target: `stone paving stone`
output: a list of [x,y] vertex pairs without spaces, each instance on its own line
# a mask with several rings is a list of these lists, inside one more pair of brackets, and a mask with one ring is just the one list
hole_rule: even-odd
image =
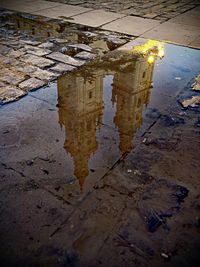
[[59,52],[54,52],[46,56],[49,58],[63,63],[75,66],[77,67],[82,65],[86,62],[79,60],[77,60],[73,58],[70,56],[68,56]]
[[76,69],[76,67],[62,63],[60,63],[55,66],[49,69],[50,71],[54,71],[60,73],[62,73],[72,71]]
[[124,17],[125,15],[117,13],[107,12],[103,10],[93,10],[95,11],[90,11],[90,12],[79,15],[73,17],[73,21],[70,22],[81,24],[93,27],[98,27],[114,20]]
[[21,63],[16,66],[15,65],[16,70],[21,72],[25,74],[30,76],[30,75],[39,69],[38,67],[28,64],[27,64],[23,62],[24,63]]
[[67,18],[72,16],[87,12],[91,10],[87,8],[70,5],[62,5],[55,7],[38,11],[34,12],[31,13],[34,14],[45,16],[52,18],[56,18],[63,17]]
[[32,64],[33,65],[35,65],[42,68],[47,67],[53,66],[55,63],[51,60],[44,58],[29,54],[24,55],[21,59],[21,61]]
[[37,46],[41,44],[42,43],[38,41],[28,40],[21,40],[20,38],[19,42],[25,44],[30,45]]
[[200,27],[200,7],[199,7],[197,8],[196,8],[192,10],[178,16],[170,20],[169,22],[174,23],[189,25],[194,26]]
[[52,51],[48,49],[46,49],[40,48],[29,45],[25,45],[23,49],[24,52],[38,56],[43,56],[51,53]]
[[12,50],[6,55],[10,57],[18,58],[25,54],[25,52],[21,49],[19,50]]
[[8,51],[11,51],[11,47],[10,49],[8,46],[0,44],[0,51],[1,55],[6,55],[10,52]]
[[92,48],[88,45],[84,44],[73,44],[71,45],[67,45],[70,47],[76,48],[89,52],[91,52]]
[[7,83],[14,85],[18,85],[17,84],[25,79],[25,75],[22,73],[15,71],[17,70],[5,68],[5,66],[1,66],[0,73],[0,80]]
[[0,54],[0,60],[1,64],[10,65],[8,66],[13,65],[18,65],[16,64],[20,61],[18,60],[13,57],[7,57]]
[[19,86],[22,90],[26,91],[30,91],[36,89],[37,89],[45,85],[47,83],[43,81],[36,78],[31,78],[19,84]]
[[54,47],[54,44],[51,42],[47,42],[43,43],[37,46],[40,48],[46,49],[50,49]]
[[75,58],[86,60],[90,60],[95,58],[96,56],[97,55],[84,51],[81,52],[75,55]]
[[158,16],[160,14],[156,13],[150,13],[146,14],[142,17],[152,19]]
[[40,69],[38,68],[36,71],[30,74],[31,77],[37,78],[39,79],[47,82],[52,80],[58,77],[58,75],[49,71]]
[[6,103],[11,102],[27,94],[26,93],[26,92],[16,88],[15,86],[7,86],[1,87],[0,85],[0,103],[3,102],[1,103]]
[[111,0],[100,0],[96,1],[92,0],[79,1],[71,0],[51,0],[56,1],[62,3],[85,7],[95,9],[100,9],[113,12],[117,12],[123,14],[144,17],[153,18],[157,15],[158,16],[167,15],[162,17],[161,21],[166,21],[170,18],[172,18],[199,5],[199,0],[167,0],[169,1],[163,0],[156,0],[158,1],[150,0],[141,0],[135,1],[125,0],[121,1]]
[[150,19],[147,19],[136,17],[127,16],[127,17],[122,18],[115,21],[107,24],[102,27],[102,29],[119,32],[122,33],[129,34],[135,36],[139,36],[143,34],[145,32],[151,29],[160,24],[159,21],[154,20]]
[[11,39],[9,37],[7,38],[2,41],[1,40],[1,44],[3,44],[9,47],[10,47],[14,48],[19,49],[23,47],[25,45],[19,42],[21,41],[17,40]]
[[54,2],[39,0],[32,1],[28,0],[17,0],[19,1],[13,0],[1,0],[0,5],[1,8],[4,8],[18,11],[23,12],[27,12],[29,13],[40,10],[57,6],[61,5],[60,3]]
[[147,38],[165,41],[173,42],[182,45],[188,45],[199,36],[200,28],[200,27],[197,27],[189,25],[185,25],[177,24],[169,22],[166,22],[143,34],[142,37]]

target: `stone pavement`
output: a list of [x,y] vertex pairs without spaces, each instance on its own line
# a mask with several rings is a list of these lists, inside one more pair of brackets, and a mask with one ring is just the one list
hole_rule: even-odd
[[98,3],[95,1],[66,1],[62,2],[37,0],[20,0],[16,1],[12,0],[6,0],[0,2],[0,7],[23,12],[27,12],[31,14],[35,14],[52,18],[63,19],[73,23],[95,27],[100,27],[107,30],[131,35],[136,37],[140,36],[147,38],[165,41],[187,46],[199,48],[200,46],[200,20],[199,11],[200,13],[199,1],[192,1],[186,0],[178,1],[174,0],[168,1],[125,1],[122,5],[121,1],[98,1]]
[[[186,12],[163,23],[162,19],[128,15],[121,9],[109,10],[96,9],[85,1],[69,1],[65,4],[40,0],[2,0],[0,6],[4,8],[29,14],[18,14],[12,11],[1,11],[0,44],[0,97],[3,104],[27,94],[23,99],[12,104],[0,106],[1,116],[0,139],[0,215],[0,266],[5,267],[62,267],[66,266],[85,267],[103,266],[108,267],[150,267],[199,266],[199,229],[200,225],[199,210],[200,205],[199,184],[200,165],[198,155],[200,148],[199,136],[200,118],[199,92],[200,84],[199,72],[200,64],[200,55],[198,50],[145,39],[153,38],[199,48],[199,8],[196,2],[181,1],[187,8]],[[144,1],[134,1],[142,6]],[[57,84],[50,82],[58,78]],[[40,87],[44,89],[31,92]],[[188,11],[190,2],[192,11]]]
[[36,16],[31,16],[17,14],[14,12],[1,11],[0,16],[1,25],[0,30],[0,102],[1,104],[13,101],[25,95],[30,91],[37,89],[45,85],[54,80],[64,73],[75,69],[83,65],[91,60],[104,54],[126,43],[130,38],[122,34],[113,34],[102,31],[94,30],[92,32],[82,30],[77,27],[71,27],[66,23],[59,20],[47,19],[43,19]]
[[136,1],[128,0],[122,0],[124,1],[116,0],[101,0],[97,1],[93,0],[53,0],[51,1],[62,3],[90,8],[95,9],[102,9],[108,11],[114,12],[118,12],[123,14],[137,16],[145,18],[156,19],[162,21],[166,21],[174,17],[187,11],[192,9],[200,4],[198,0],[167,0],[169,1],[163,0],[134,0]]
[[[167,44],[164,46],[165,52],[152,63],[148,64],[149,54],[120,53],[112,52],[97,61],[63,76],[48,87],[31,93],[20,101],[1,107],[0,150],[0,175],[1,179],[0,196],[0,262],[2,267],[62,267],[66,266],[83,267],[150,267],[199,266],[199,228],[200,224],[199,211],[200,199],[199,190],[199,148],[200,105],[185,106],[184,100],[200,94],[192,90],[192,84],[200,79],[193,80],[198,73],[200,65],[200,55],[198,50]],[[143,51],[151,46],[154,55],[159,54],[153,47],[158,43],[150,41],[147,46],[137,48]]]

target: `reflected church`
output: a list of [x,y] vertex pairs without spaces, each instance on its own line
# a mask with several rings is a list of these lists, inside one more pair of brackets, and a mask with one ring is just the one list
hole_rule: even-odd
[[74,174],[79,181],[81,192],[83,189],[84,182],[89,173],[89,168],[88,164],[90,159],[98,149],[98,144],[96,136],[97,130],[101,129],[104,110],[103,79],[108,75],[113,75],[112,92],[112,98],[109,100],[116,106],[116,110],[113,121],[119,134],[119,143],[118,145],[121,155],[130,151],[132,147],[132,140],[137,130],[142,125],[142,113],[144,105],[148,104],[151,88],[154,63],[149,64],[147,56],[141,55],[127,64],[114,70],[111,68],[106,70],[98,68],[89,70],[88,74],[78,72],[65,75],[58,79],[58,94],[59,116],[59,122],[61,126],[65,128],[65,137],[64,149],[70,154],[73,159],[74,165]]

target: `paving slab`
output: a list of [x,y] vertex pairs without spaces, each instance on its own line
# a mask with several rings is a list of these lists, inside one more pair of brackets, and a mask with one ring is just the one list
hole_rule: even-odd
[[90,12],[79,15],[73,17],[73,23],[81,24],[93,27],[98,27],[103,25],[107,23],[123,17],[126,15],[122,14],[110,12],[107,12],[103,10],[93,10],[95,11],[90,11]]
[[52,18],[56,18],[63,17],[67,18],[72,16],[76,15],[90,11],[91,11],[91,9],[77,6],[70,5],[64,4],[51,8],[40,10],[41,11],[31,12],[34,14],[45,16]]
[[102,27],[103,29],[128,34],[135,36],[139,36],[146,32],[147,31],[159,25],[160,23],[159,21],[151,19],[146,19],[138,17],[128,16],[123,18],[122,18],[107,24]]
[[55,64],[54,62],[48,59],[40,57],[30,54],[27,54],[25,55],[20,59],[24,62],[29,63],[30,63],[30,64],[38,66],[42,68],[51,66]]
[[28,0],[20,0],[16,1],[14,0],[10,0],[6,1],[4,0],[0,2],[0,7],[3,8],[14,10],[18,11],[31,13],[32,12],[48,8],[50,8],[61,5],[62,4],[56,3],[58,2],[54,2],[39,0],[34,1]]
[[81,52],[75,55],[75,59],[76,58],[84,60],[90,60],[95,58],[96,56],[97,55],[84,51]]
[[23,91],[18,89],[14,86],[6,86],[2,88],[0,86],[0,103],[3,102],[1,103],[6,103],[11,102],[25,95],[27,93]]
[[170,41],[168,42],[176,43],[182,45],[188,45],[199,36],[200,28],[195,26],[190,25],[186,25],[168,22],[166,22],[147,32],[142,35],[142,37],[165,41]]
[[46,56],[49,58],[63,63],[75,66],[80,66],[84,64],[84,61],[78,60],[75,59],[70,56],[63,54],[59,52],[54,52]]
[[200,7],[198,7],[192,10],[182,14],[170,20],[170,22],[175,23],[194,26],[200,27]]
[[73,66],[61,63],[60,63],[55,66],[49,69],[52,71],[59,72],[57,73],[62,73],[74,70],[75,69],[77,68],[75,67],[73,67]]
[[43,56],[51,53],[51,50],[47,49],[44,49],[36,47],[29,45],[25,45],[23,49],[21,50],[24,52],[38,56]]
[[19,86],[22,90],[27,91],[33,90],[41,87],[45,85],[46,84],[45,82],[40,80],[36,78],[31,78],[27,80],[22,82],[22,83],[19,84]]
[[4,65],[1,65],[0,74],[0,81],[7,83],[9,83],[13,85],[17,85],[18,83],[23,81],[25,79],[25,75],[23,73],[19,72],[18,72],[13,68],[10,69],[5,67]]

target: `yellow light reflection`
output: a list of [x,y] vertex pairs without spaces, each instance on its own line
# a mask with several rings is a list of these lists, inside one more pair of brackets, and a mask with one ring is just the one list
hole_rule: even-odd
[[163,58],[165,53],[164,48],[164,44],[163,42],[159,42],[154,40],[150,40],[145,43],[141,45],[135,46],[132,51],[135,52],[145,55],[151,53],[148,58],[148,62],[151,63],[155,61],[155,57]]
[[149,64],[150,64],[154,63],[155,59],[155,56],[153,55],[149,55],[148,59],[147,60]]

